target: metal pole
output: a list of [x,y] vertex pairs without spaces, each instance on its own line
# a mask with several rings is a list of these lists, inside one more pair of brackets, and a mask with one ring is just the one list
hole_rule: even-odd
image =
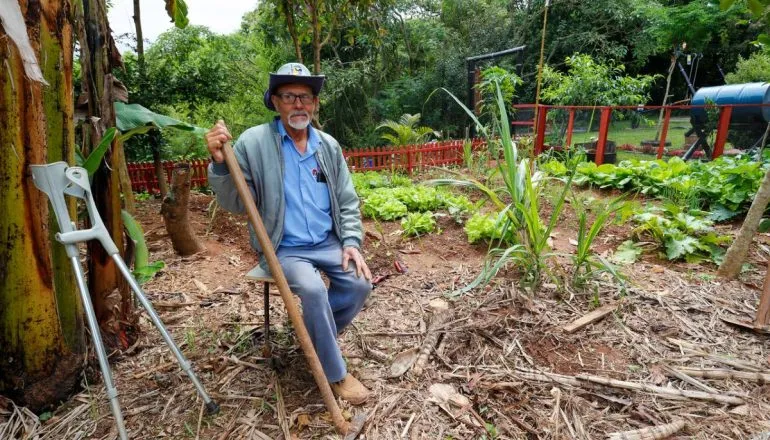
[[[534,113],[534,119],[535,123],[538,123],[540,93],[542,81],[542,77],[544,56],[544,45],[546,34],[548,10],[550,0],[545,0],[541,38],[540,53],[536,86],[536,91]],[[531,158],[530,169],[534,166],[535,155],[536,155],[535,149],[533,149],[533,157]]]
[[[75,273],[75,277],[81,297],[86,315],[93,343],[101,369],[107,394],[118,431],[121,440],[128,440],[127,434],[119,402],[117,398],[118,393],[113,381],[107,355],[102,340],[100,330],[97,319],[94,312],[93,307],[78,256],[74,256],[70,258]],[[77,250],[76,245],[65,245],[68,249],[68,253],[72,251],[70,247],[74,248],[74,253],[77,254]]]

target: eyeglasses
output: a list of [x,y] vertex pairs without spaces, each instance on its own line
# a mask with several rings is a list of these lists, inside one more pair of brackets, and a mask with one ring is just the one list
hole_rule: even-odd
[[294,104],[298,98],[302,104],[307,105],[311,104],[314,100],[314,96],[309,94],[302,94],[298,95],[293,93],[280,93],[275,95],[279,97],[279,98],[283,104]]

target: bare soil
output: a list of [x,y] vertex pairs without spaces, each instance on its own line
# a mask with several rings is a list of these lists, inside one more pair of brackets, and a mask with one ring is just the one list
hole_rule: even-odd
[[[625,293],[613,279],[601,278],[579,290],[545,282],[536,292],[517,289],[516,272],[508,272],[489,285],[450,301],[444,296],[466,285],[478,274],[487,250],[486,245],[468,245],[462,228],[447,217],[440,219],[441,233],[410,240],[402,239],[396,223],[366,223],[366,257],[378,283],[366,307],[339,339],[351,370],[375,395],[360,408],[339,402],[347,418],[366,410],[368,417],[361,439],[599,439],[614,433],[683,421],[686,425],[668,438],[748,439],[770,430],[770,388],[763,381],[740,378],[711,379],[672,373],[681,367],[770,374],[768,336],[744,331],[723,322],[722,317],[754,318],[764,270],[752,270],[735,283],[715,280],[712,267],[668,263],[651,256],[623,269],[629,280]],[[135,345],[112,356],[114,376],[131,439],[223,439],[338,438],[298,346],[276,291],[270,297],[273,357],[263,358],[263,313],[261,288],[243,278],[258,260],[248,244],[245,219],[219,210],[212,221],[209,195],[192,194],[190,220],[206,251],[183,259],[174,254],[159,215],[159,200],[140,201],[137,217],[144,226],[152,260],[163,260],[167,267],[143,287],[178,344],[192,362],[207,391],[222,405],[219,415],[203,416],[201,400],[143,312],[140,321],[142,331]],[[41,439],[115,439],[116,433],[104,389],[96,373],[80,394],[74,396],[41,425],[29,412],[0,400],[0,434],[5,420],[26,419]],[[410,371],[398,377],[391,377],[391,362],[400,353],[422,345],[439,299],[448,300],[450,317],[421,377]],[[570,334],[563,327],[599,306],[615,303],[618,308],[607,317]],[[553,238],[557,252],[566,254],[575,249],[569,240],[576,238],[576,220],[567,216]],[[598,252],[608,252],[628,237],[628,228],[612,227],[597,242]],[[739,403],[723,403],[682,394],[673,396],[652,387],[735,397]],[[643,391],[593,383],[585,375],[649,386]],[[762,266],[766,256],[758,246],[751,257]],[[437,384],[450,385],[452,393],[441,392]]]

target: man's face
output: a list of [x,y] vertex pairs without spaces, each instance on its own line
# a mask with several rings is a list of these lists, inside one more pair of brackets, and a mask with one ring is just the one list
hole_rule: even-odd
[[298,130],[303,130],[311,123],[312,116],[318,102],[318,97],[313,95],[310,86],[299,84],[287,84],[279,87],[271,97],[273,104],[278,112],[282,121],[287,124],[292,128]]

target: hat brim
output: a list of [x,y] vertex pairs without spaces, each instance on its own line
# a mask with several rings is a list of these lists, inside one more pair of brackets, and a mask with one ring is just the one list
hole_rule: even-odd
[[264,104],[269,109],[275,111],[276,109],[272,102],[272,95],[278,87],[288,84],[297,84],[308,85],[311,89],[314,96],[319,95],[325,80],[325,75],[304,76],[292,75],[282,75],[270,74],[269,87],[264,96]]

